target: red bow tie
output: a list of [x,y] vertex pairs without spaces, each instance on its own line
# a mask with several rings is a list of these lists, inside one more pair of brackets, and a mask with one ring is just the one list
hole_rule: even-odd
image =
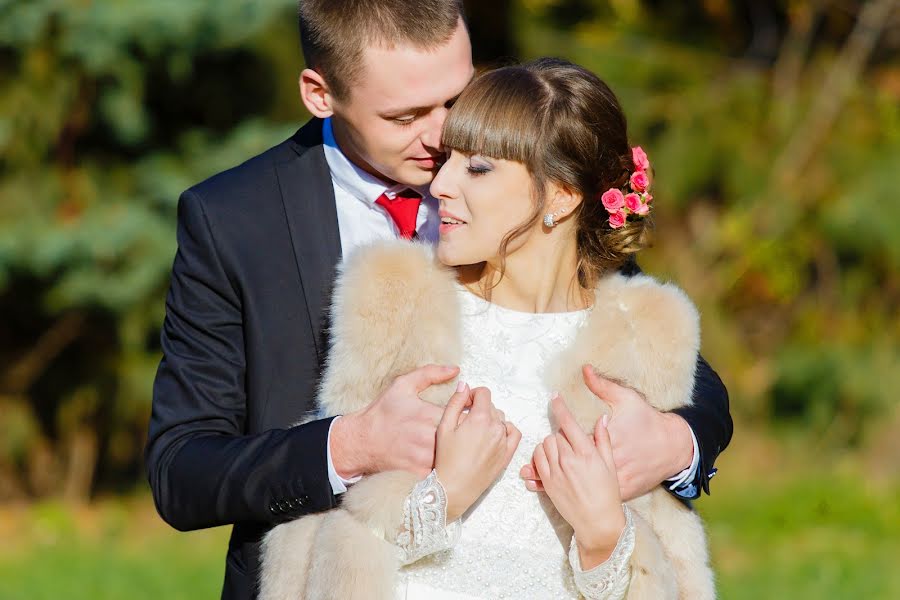
[[375,202],[384,208],[397,226],[401,238],[409,240],[413,238],[416,233],[416,227],[418,212],[422,197],[417,193],[410,189],[406,189],[395,195],[395,199],[390,199],[386,194],[382,194]]

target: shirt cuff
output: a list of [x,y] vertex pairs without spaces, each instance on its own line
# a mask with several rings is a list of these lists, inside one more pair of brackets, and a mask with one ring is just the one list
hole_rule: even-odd
[[693,452],[691,464],[682,471],[673,477],[666,480],[669,485],[668,489],[674,491],[687,485],[694,481],[699,467],[700,455],[698,442],[692,428],[688,427],[691,433],[693,448]]
[[334,496],[347,492],[347,486],[360,481],[361,475],[348,480],[341,477],[337,472],[333,464],[331,449],[331,431],[335,423],[341,416],[337,416],[330,424],[326,444],[327,467],[329,479]]

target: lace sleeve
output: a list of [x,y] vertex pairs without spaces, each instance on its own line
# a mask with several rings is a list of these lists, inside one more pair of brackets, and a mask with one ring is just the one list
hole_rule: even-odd
[[620,600],[625,597],[629,586],[631,575],[630,560],[634,548],[635,538],[633,519],[629,508],[623,504],[623,508],[626,518],[625,527],[611,556],[603,563],[590,570],[584,572],[581,568],[579,555],[574,535],[571,543],[569,553],[569,560],[573,570],[576,585],[580,593],[589,600]]
[[447,504],[446,493],[434,470],[427,477],[416,485],[404,502],[403,523],[395,543],[399,547],[401,563],[405,565],[416,561],[428,555],[452,547],[459,538],[461,527],[459,519],[447,526],[446,520]]

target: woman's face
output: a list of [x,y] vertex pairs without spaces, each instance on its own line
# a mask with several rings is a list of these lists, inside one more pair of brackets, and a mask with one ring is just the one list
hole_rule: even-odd
[[[493,262],[499,257],[501,242],[508,234],[530,219],[534,208],[532,179],[526,167],[523,163],[452,151],[431,184],[431,194],[440,201],[440,239],[437,251],[440,262],[452,266],[474,264],[486,261]],[[526,243],[531,234],[530,231],[512,240],[507,249],[508,255]]]

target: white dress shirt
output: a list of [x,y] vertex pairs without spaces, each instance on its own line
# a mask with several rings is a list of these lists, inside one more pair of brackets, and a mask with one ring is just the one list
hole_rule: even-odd
[[[347,257],[358,247],[375,241],[396,238],[399,232],[390,215],[375,201],[383,194],[387,194],[389,198],[410,187],[402,184],[391,185],[366,172],[350,161],[339,148],[334,137],[331,118],[323,120],[323,143],[325,158],[331,173],[343,258]],[[431,243],[438,243],[440,222],[438,201],[429,194],[427,185],[412,189],[423,196],[417,219],[417,235],[419,240]],[[667,482],[676,493],[687,487],[693,479],[699,464],[699,453],[697,441],[692,431],[694,450],[692,464]],[[359,477],[349,480],[343,479],[337,474],[332,461],[329,429],[326,451],[329,477],[335,495],[347,491],[346,486],[357,481]]]
[[343,258],[347,257],[358,247],[375,241],[396,238],[399,232],[392,219],[384,208],[374,202],[384,193],[391,199],[398,193],[406,189],[412,189],[424,197],[419,208],[416,228],[419,240],[438,243],[440,222],[438,201],[429,195],[428,186],[412,187],[401,184],[390,185],[363,170],[350,161],[339,148],[334,138],[331,120],[326,118],[323,125],[324,153],[332,177]]

